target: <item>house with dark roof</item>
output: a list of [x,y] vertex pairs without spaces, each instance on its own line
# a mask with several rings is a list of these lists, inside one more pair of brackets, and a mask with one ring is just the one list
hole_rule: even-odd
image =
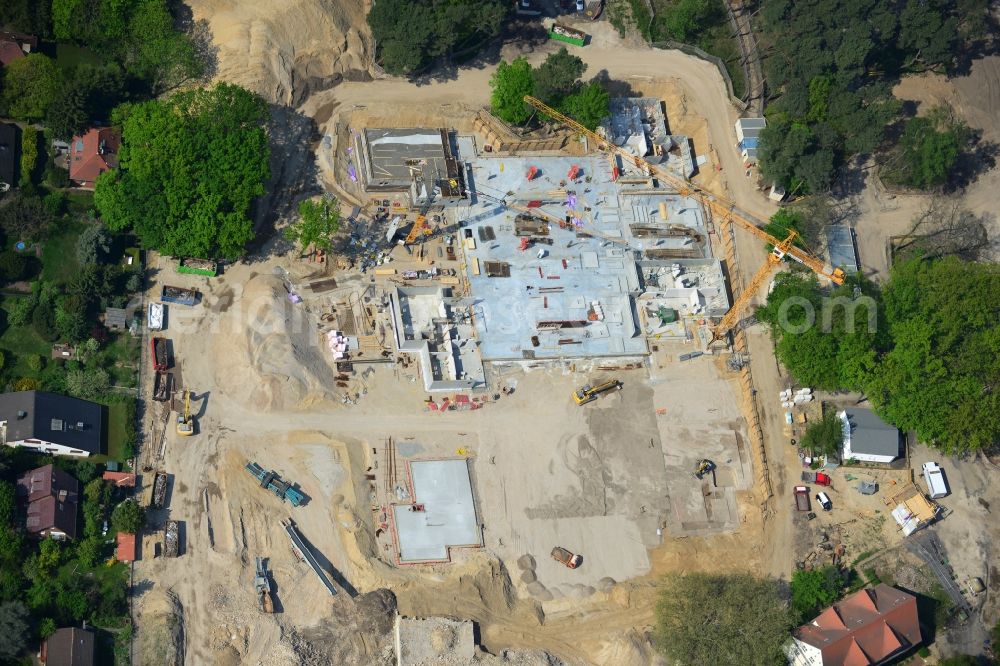
[[889,463],[901,456],[904,444],[902,434],[897,428],[885,422],[870,410],[852,408],[838,413],[843,429],[843,460],[853,459],[866,462]]
[[888,662],[919,646],[922,640],[918,619],[916,597],[910,594],[884,584],[875,587],[863,589],[825,610],[811,622],[793,631],[792,639],[786,646],[786,653],[792,666],[874,666]]
[[41,661],[44,666],[90,666],[94,665],[95,636],[93,632],[87,629],[72,627],[70,628],[61,628],[43,642],[41,653]]
[[37,48],[38,44],[38,38],[33,36],[12,32],[0,31],[0,64],[6,66],[16,60],[23,58]]
[[7,446],[28,448],[43,453],[83,457],[101,453],[103,433],[103,409],[99,404],[85,400],[42,391],[23,391],[0,394],[0,442]]
[[77,479],[51,464],[30,471],[17,479],[16,496],[26,513],[26,530],[29,534],[41,537],[58,539],[75,538],[77,534],[77,513],[79,486]]
[[20,154],[21,134],[20,129],[17,125],[10,123],[0,123],[0,191],[14,187],[17,183]]
[[94,189],[97,177],[102,173],[118,166],[118,153],[121,141],[119,132],[112,128],[92,128],[82,135],[74,136],[70,146],[70,152],[68,160],[69,168],[69,177],[74,186],[86,189]]

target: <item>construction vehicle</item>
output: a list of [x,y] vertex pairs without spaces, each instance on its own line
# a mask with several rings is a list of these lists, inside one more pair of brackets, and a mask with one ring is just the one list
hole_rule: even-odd
[[805,486],[794,486],[794,494],[796,505],[796,509],[799,511],[804,511],[808,512],[811,508],[809,494],[809,488]]
[[808,483],[814,483],[818,485],[829,487],[832,483],[832,480],[830,476],[822,472],[803,471],[801,477],[801,481]]
[[552,558],[566,566],[567,568],[575,569],[582,563],[582,555],[575,554],[564,548],[557,546],[552,549],[551,554]]
[[196,304],[199,295],[197,291],[174,286],[162,285],[160,300],[166,303],[170,303],[184,305],[192,306]]
[[698,462],[698,467],[695,473],[696,479],[702,480],[707,475],[714,472],[716,465],[712,460],[704,459]]
[[273,600],[271,594],[271,585],[266,567],[264,558],[258,556],[255,558],[256,564],[256,569],[254,581],[255,591],[257,595],[258,607],[261,612],[272,614],[274,611]]
[[183,392],[183,411],[178,414],[176,425],[176,433],[181,436],[190,436],[194,434],[195,426],[190,406],[190,391],[186,388]]
[[573,394],[573,398],[577,405],[583,405],[595,400],[603,393],[613,390],[620,390],[623,383],[616,379],[612,379],[596,385],[587,384],[576,390]]
[[244,468],[260,482],[260,486],[272,492],[283,501],[287,500],[295,507],[301,506],[305,500],[305,495],[297,489],[289,482],[283,481],[279,475],[273,470],[268,471],[264,469],[254,461],[248,461]]
[[333,583],[319,563],[312,551],[307,547],[303,538],[292,519],[291,518],[282,519],[281,523],[292,543],[292,550],[297,557],[308,564],[332,597],[337,595],[337,591]]
[[414,223],[404,241],[404,245],[412,245],[422,233],[426,237],[431,234],[431,230],[427,224],[427,218],[423,215],[418,215]]
[[619,147],[607,139],[531,96],[524,96],[523,101],[554,120],[585,136],[597,146],[620,158],[623,164],[630,164],[645,174],[652,176],[675,189],[679,195],[695,198],[710,212],[726,222],[734,223],[774,247],[767,261],[736,299],[731,308],[713,329],[711,343],[721,340],[738,321],[742,312],[774,268],[786,257],[793,259],[836,284],[843,284],[846,276],[841,268],[830,268],[820,259],[809,252],[795,245],[797,235],[794,231],[784,240],[775,237],[763,230],[764,224],[747,213],[738,209],[735,203],[705,190],[676,175],[660,165],[653,165],[640,156],[633,155],[628,149]]
[[155,372],[165,372],[169,367],[169,360],[168,341],[160,337],[153,337],[150,342],[151,356]]

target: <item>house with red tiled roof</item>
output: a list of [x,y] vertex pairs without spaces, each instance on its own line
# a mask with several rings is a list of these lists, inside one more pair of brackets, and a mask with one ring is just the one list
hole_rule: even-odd
[[121,140],[119,132],[112,128],[92,128],[81,136],[74,136],[70,145],[69,164],[69,177],[74,186],[86,189],[94,189],[96,179],[101,173],[118,166],[118,154]]
[[78,481],[67,473],[51,464],[30,471],[17,479],[16,490],[17,497],[26,510],[26,531],[32,535],[59,539],[76,538],[77,531]]
[[919,646],[922,642],[917,611],[916,596],[883,584],[870,588],[863,589],[825,610],[813,621],[796,629],[786,649],[791,666],[874,666],[886,663]]
[[116,559],[122,562],[133,562],[136,558],[136,535],[133,533],[124,533],[120,532],[117,534]]
[[132,472],[127,472],[105,471],[102,477],[103,480],[112,482],[117,487],[135,487],[136,483],[136,474]]
[[23,58],[37,48],[38,44],[38,37],[11,32],[4,32],[0,31],[0,64],[6,66],[16,60]]

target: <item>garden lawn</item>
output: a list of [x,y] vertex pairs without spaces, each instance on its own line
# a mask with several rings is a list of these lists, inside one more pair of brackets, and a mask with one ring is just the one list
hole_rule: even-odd
[[43,243],[42,256],[43,269],[42,277],[60,286],[68,284],[79,271],[80,266],[76,258],[76,245],[77,239],[85,227],[83,223],[63,219],[58,224],[58,228],[54,230],[50,238]]
[[123,402],[113,402],[108,405],[107,441],[107,458],[114,460],[124,460],[123,445],[126,435],[129,403]]

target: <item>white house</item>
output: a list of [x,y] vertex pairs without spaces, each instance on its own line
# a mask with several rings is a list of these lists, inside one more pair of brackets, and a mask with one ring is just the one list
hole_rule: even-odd
[[6,446],[32,449],[41,453],[80,457],[101,453],[103,418],[101,405],[89,401],[42,391],[22,391],[0,395],[0,442]]
[[866,462],[889,463],[901,456],[902,444],[902,436],[898,429],[884,422],[870,410],[852,408],[838,413],[843,429],[843,460],[853,459]]

